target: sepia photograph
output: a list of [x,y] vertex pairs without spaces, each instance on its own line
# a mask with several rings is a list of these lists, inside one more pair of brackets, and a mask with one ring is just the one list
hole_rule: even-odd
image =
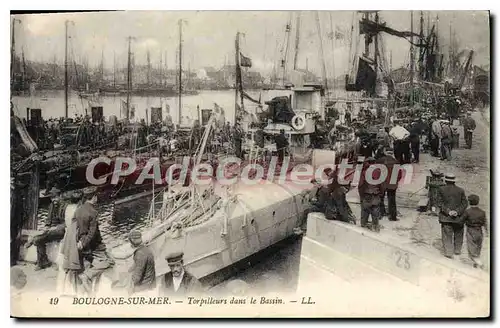
[[490,240],[492,213],[490,201],[490,89],[491,18],[488,10],[425,11],[413,10],[192,11],[140,10],[65,12],[10,12],[10,316],[18,318],[485,318],[491,317]]

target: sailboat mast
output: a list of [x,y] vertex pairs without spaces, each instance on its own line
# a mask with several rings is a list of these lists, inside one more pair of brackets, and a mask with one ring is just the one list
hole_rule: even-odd
[[333,85],[332,88],[335,94],[336,91],[335,84],[336,77],[335,70],[335,55],[336,41],[336,27],[334,30],[333,23],[332,13],[330,11],[329,15],[330,23],[330,31],[332,35],[332,76],[333,80],[332,81]]
[[162,66],[163,64],[162,53],[160,50],[160,55],[159,72],[159,85],[162,86]]
[[319,14],[316,10],[315,15],[316,25],[320,43],[320,53],[322,65],[322,72],[325,90],[325,91],[328,90],[327,78],[325,61],[324,56],[323,46],[321,30]]
[[235,44],[235,70],[236,68],[235,77],[235,124],[237,117],[236,117],[238,105],[238,93],[239,85],[238,87],[239,79],[239,51],[240,53],[239,46],[239,37],[240,33],[238,32],[236,33]]
[[113,56],[113,85],[115,89],[116,87],[116,54],[114,51]]
[[[377,33],[376,35],[375,33],[374,44],[374,61],[375,75],[379,74],[378,73],[378,49],[379,33]],[[379,17],[378,12],[375,12],[375,22],[378,27],[379,21]]]
[[179,25],[179,71],[178,98],[178,116],[179,124],[181,124],[181,118],[182,98],[182,19],[180,19],[178,23]]
[[68,77],[68,29],[69,21],[65,21],[65,60],[64,64],[65,72],[65,118],[68,118]]
[[14,74],[15,66],[14,64],[16,59],[15,56],[15,24],[17,20],[17,19],[14,18],[12,23],[11,40],[11,91],[14,84]]
[[130,99],[132,82],[131,71],[131,43],[132,37],[128,37],[128,47],[127,68],[127,104],[126,119],[129,120],[130,116]]
[[151,81],[151,67],[150,56],[150,52],[148,48],[147,53],[147,86],[150,87]]
[[281,60],[282,74],[282,83],[284,87],[286,77],[286,73],[287,59],[289,49],[290,37],[291,29],[292,13],[290,13],[290,17],[288,22],[287,23],[285,31],[286,34],[285,47],[282,62]]
[[297,68],[297,63],[299,50],[300,38],[300,23],[301,13],[300,11],[295,15],[297,15],[296,20],[296,33],[295,44],[294,63],[294,70],[298,69]]
[[410,106],[413,106],[414,102],[413,84],[414,72],[414,59],[413,32],[413,11],[410,12],[411,18],[411,28],[410,49]]

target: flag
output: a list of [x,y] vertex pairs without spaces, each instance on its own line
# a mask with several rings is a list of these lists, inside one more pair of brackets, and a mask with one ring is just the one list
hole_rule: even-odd
[[240,66],[243,67],[252,67],[252,62],[250,58],[246,57],[240,52]]

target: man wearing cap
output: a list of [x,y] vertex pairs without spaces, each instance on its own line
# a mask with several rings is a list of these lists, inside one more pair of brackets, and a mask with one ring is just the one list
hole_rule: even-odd
[[198,294],[203,291],[202,285],[197,278],[184,269],[183,252],[175,252],[166,256],[166,260],[170,269],[161,279],[160,284],[160,295],[170,295],[189,296]]
[[428,189],[428,195],[429,199],[428,208],[431,212],[430,215],[437,216],[438,214],[438,200],[437,195],[439,188],[445,185],[443,178],[443,174],[438,170],[434,170],[430,170],[431,175],[426,181],[426,189]]
[[129,272],[131,273],[130,294],[154,289],[156,286],[156,276],[154,255],[153,254],[149,247],[145,246],[142,241],[142,233],[136,230],[132,230],[129,235],[129,240],[133,248],[135,248],[133,257],[134,263]]
[[346,179],[339,180],[336,175],[329,187],[330,191],[331,199],[333,206],[334,211],[333,216],[335,220],[356,224],[356,219],[352,212],[348,202],[347,203],[346,195],[349,191],[350,188],[349,183]]
[[380,212],[381,216],[386,216],[387,212],[384,203],[385,195],[387,195],[388,201],[388,212],[390,221],[397,221],[396,191],[397,191],[398,184],[402,177],[402,172],[398,169],[397,178],[393,182],[393,177],[394,165],[398,164],[398,161],[392,156],[393,152],[391,151],[386,151],[383,157],[379,158],[376,162],[383,165],[387,168],[387,176],[382,185],[382,192],[380,206]]
[[106,251],[106,247],[102,240],[98,224],[98,213],[96,209],[97,199],[97,191],[95,187],[91,187],[84,190],[86,202],[79,206],[75,213],[75,218],[77,222],[77,246],[83,259],[91,262],[91,266],[85,269],[83,273],[78,276],[82,283],[84,288],[87,292],[91,292],[91,287],[92,279],[98,277],[101,273],[114,264],[112,259],[108,255]]
[[476,128],[476,124],[474,120],[471,116],[471,112],[468,112],[463,124],[464,130],[464,138],[468,149],[471,149],[472,145],[472,140],[473,132]]
[[488,231],[486,219],[486,213],[478,207],[479,201],[479,196],[474,194],[468,196],[468,199],[470,207],[466,210],[463,216],[463,219],[467,228],[466,234],[467,236],[467,246],[469,257],[473,262],[474,267],[482,267],[483,265],[480,260],[480,256],[483,242],[483,228],[484,230],[484,234],[488,235]]
[[26,245],[27,248],[34,244],[37,248],[37,265],[35,269],[36,271],[44,269],[50,266],[51,264],[47,255],[46,245],[51,242],[63,240],[65,229],[64,216],[66,204],[61,198],[61,191],[54,187],[48,192],[51,198],[51,202],[49,206],[47,221],[49,229],[45,231],[41,234],[29,239]]
[[[381,184],[377,184],[371,183],[366,175],[369,166],[375,164],[375,159],[371,157],[366,160],[365,165],[361,171],[359,184],[358,186],[358,190],[361,203],[361,227],[368,227],[368,221],[370,214],[372,218],[372,230],[376,232],[380,231],[379,221],[380,219],[380,207],[382,192],[382,188]],[[380,169],[372,172],[372,177],[375,181],[379,180]]]
[[279,134],[275,137],[275,142],[278,155],[278,163],[282,163],[286,154],[286,151],[289,145],[288,139],[286,138],[284,129],[281,129]]
[[450,161],[451,159],[451,152],[452,136],[452,132],[451,128],[449,124],[449,121],[443,120],[441,123],[441,159]]
[[445,175],[445,185],[439,188],[437,194],[437,202],[440,210],[439,217],[439,221],[441,225],[443,247],[444,249],[444,255],[449,258],[453,258],[453,254],[460,255],[462,250],[464,229],[464,223],[462,217],[468,205],[464,190],[461,188],[455,185],[455,175],[450,173]]

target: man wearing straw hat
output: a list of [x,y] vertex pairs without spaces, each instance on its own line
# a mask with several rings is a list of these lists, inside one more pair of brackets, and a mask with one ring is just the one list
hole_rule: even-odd
[[462,250],[464,230],[464,223],[462,217],[468,205],[464,190],[461,188],[455,185],[455,175],[450,173],[445,175],[445,185],[439,188],[437,195],[437,203],[440,210],[439,213],[439,221],[442,229],[442,239],[444,251],[444,255],[449,258],[453,258],[453,254],[460,255]]
[[130,288],[130,294],[154,289],[156,286],[156,276],[154,255],[150,249],[143,244],[141,231],[133,230],[129,234],[129,240],[133,248],[135,248],[133,257],[134,263],[130,271],[131,275]]
[[183,260],[184,252],[175,252],[166,256],[166,260],[170,269],[161,279],[160,284],[160,295],[170,295],[189,296],[199,294],[202,290],[202,286],[198,279],[185,270]]

